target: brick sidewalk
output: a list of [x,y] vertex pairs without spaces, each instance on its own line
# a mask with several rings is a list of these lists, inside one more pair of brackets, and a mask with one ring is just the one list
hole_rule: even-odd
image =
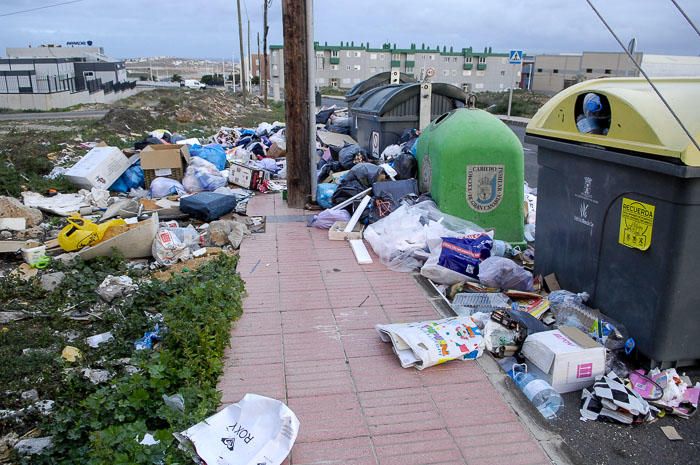
[[440,317],[410,274],[391,272],[374,257],[375,264],[358,266],[347,243],[327,240],[327,231],[308,227],[302,222],[277,222],[305,212],[287,208],[280,195],[258,195],[249,203],[249,215],[268,215],[266,232],[243,240],[238,268],[248,292],[242,317],[232,332],[231,348],[227,351],[224,375],[219,386],[225,403],[237,402],[248,392],[276,398],[287,403],[300,419],[300,432],[288,463],[294,465],[329,464],[347,465],[474,464],[534,465],[550,463],[543,451],[489,381],[482,369],[474,361],[456,361],[422,371],[401,368],[389,344],[381,342],[373,326],[378,323],[418,321]]

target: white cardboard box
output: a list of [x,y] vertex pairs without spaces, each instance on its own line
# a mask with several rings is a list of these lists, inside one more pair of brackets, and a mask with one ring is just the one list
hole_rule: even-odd
[[129,159],[116,147],[96,147],[91,150],[77,163],[67,171],[65,177],[77,186],[88,189],[94,187],[102,189],[108,189],[126,170],[130,165]]
[[526,358],[546,375],[547,380],[558,393],[565,393],[575,391],[592,385],[596,377],[604,374],[605,368],[605,349],[583,332],[574,327],[560,327],[559,330],[541,332],[528,336],[523,345],[521,352]]

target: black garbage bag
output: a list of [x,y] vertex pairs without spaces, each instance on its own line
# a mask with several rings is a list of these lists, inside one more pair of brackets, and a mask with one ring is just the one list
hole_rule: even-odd
[[320,171],[317,180],[318,183],[322,183],[333,173],[343,171],[343,169],[339,162],[331,160],[326,162],[320,167]]
[[347,135],[351,135],[351,127],[347,125],[341,124],[330,124],[326,126],[326,129],[331,132],[341,134]]
[[335,112],[336,108],[330,108],[332,109],[320,110],[320,111],[316,113],[316,124],[323,124],[323,125],[327,124],[328,120],[329,120],[331,115]]
[[372,185],[372,208],[368,219],[369,223],[373,223],[388,215],[399,207],[402,200],[408,196],[413,197],[418,195],[418,187],[416,179],[406,179],[408,180],[387,181],[377,182]]
[[[383,180],[385,175],[383,168],[369,163],[360,163],[352,168],[342,179],[339,186],[333,195],[331,200],[334,206],[350,198],[371,187],[375,182]],[[345,208],[352,214],[362,199],[358,198],[353,203]],[[370,213],[370,207],[363,212],[360,218],[360,222],[366,223]]]
[[350,169],[357,164],[359,160],[368,161],[363,150],[358,144],[346,144],[340,149],[338,157],[340,162],[344,169]]
[[404,180],[408,179],[417,178],[418,168],[417,161],[413,155],[408,153],[402,153],[394,160],[392,166],[397,172],[396,180]]

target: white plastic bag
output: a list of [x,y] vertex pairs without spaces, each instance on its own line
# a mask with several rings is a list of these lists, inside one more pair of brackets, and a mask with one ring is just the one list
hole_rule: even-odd
[[458,237],[462,235],[484,231],[479,226],[467,221],[442,213],[432,201],[424,201],[413,205],[404,204],[387,216],[367,227],[365,231],[365,238],[383,263],[393,271],[410,272],[422,266],[429,255],[429,240],[441,242],[441,237]]
[[238,403],[230,405],[219,412],[185,431],[174,435],[181,443],[193,446],[199,458],[208,464],[225,465],[280,465],[290,452],[297,436],[300,423],[295,414],[283,403],[277,400],[253,394],[247,394]]
[[199,232],[190,224],[187,228],[169,227],[161,227],[158,231],[152,245],[152,255],[160,265],[170,266],[179,261],[184,261],[192,257],[192,251],[199,249]]
[[227,178],[221,174],[215,165],[200,157],[192,157],[185,174],[182,183],[188,193],[195,193],[203,191],[213,191],[220,187],[226,186],[227,182]]
[[150,194],[151,198],[161,198],[173,194],[182,195],[186,193],[184,186],[178,181],[174,179],[163,177],[157,177],[151,181],[150,188]]
[[478,277],[481,283],[486,286],[491,287],[510,290],[533,291],[533,278],[532,274],[509,259],[502,257],[493,256],[486,259],[480,264]]

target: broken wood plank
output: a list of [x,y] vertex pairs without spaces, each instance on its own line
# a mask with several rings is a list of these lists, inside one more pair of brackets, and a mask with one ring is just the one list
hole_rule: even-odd
[[362,239],[356,239],[354,240],[350,240],[349,242],[358,264],[372,264],[373,261]]
[[360,204],[353,214],[351,218],[345,227],[344,232],[348,233],[352,232],[355,226],[359,220],[362,214],[371,200],[371,196],[365,196],[360,203]]

